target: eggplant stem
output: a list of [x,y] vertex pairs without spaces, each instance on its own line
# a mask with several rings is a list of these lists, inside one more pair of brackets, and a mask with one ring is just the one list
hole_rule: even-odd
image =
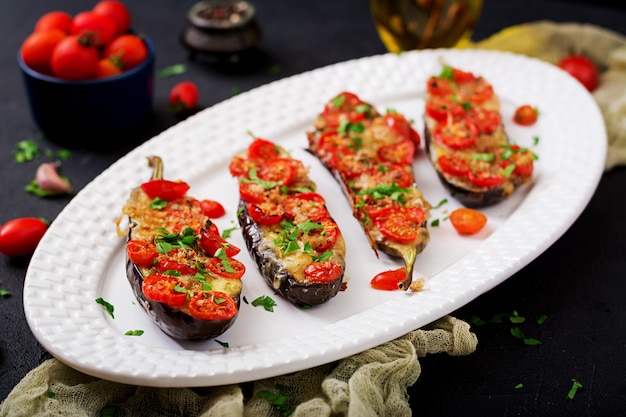
[[414,265],[417,255],[417,249],[414,247],[406,247],[401,250],[401,254],[405,264],[406,276],[404,280],[398,284],[398,289],[405,291],[409,289],[411,285]]
[[153,171],[151,176],[151,180],[162,179],[163,179],[163,163],[161,158],[157,156],[149,156],[147,157],[148,161],[148,165],[153,168]]

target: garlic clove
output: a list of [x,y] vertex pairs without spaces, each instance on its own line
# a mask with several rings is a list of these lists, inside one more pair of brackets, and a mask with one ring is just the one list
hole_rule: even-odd
[[39,188],[45,191],[57,194],[68,194],[72,192],[72,187],[70,183],[59,175],[57,170],[61,164],[59,160],[54,162],[42,163],[37,169],[35,178]]

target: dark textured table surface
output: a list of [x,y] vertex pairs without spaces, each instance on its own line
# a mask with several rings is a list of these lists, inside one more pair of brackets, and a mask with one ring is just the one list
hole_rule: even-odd
[[[503,283],[452,314],[469,322],[473,316],[488,318],[496,314],[517,311],[528,319],[525,330],[542,342],[541,346],[526,346],[511,335],[507,323],[473,327],[480,341],[476,352],[468,357],[431,356],[421,360],[422,375],[408,393],[416,415],[530,415],[605,416],[626,415],[626,302],[626,238],[626,198],[626,169],[618,168],[604,174],[590,204],[569,230],[541,256]],[[156,45],[156,68],[186,62],[188,70],[184,77],[198,83],[202,94],[200,107],[208,107],[231,96],[234,90],[245,91],[280,78],[341,61],[386,52],[375,32],[366,0],[297,2],[285,0],[259,0],[254,2],[264,34],[261,48],[266,58],[264,65],[251,71],[225,72],[198,61],[189,61],[187,53],[177,39],[184,24],[185,13],[195,2],[178,0],[126,1],[134,17],[134,26],[149,34]],[[66,198],[40,199],[24,192],[24,185],[34,176],[35,164],[15,164],[12,153],[18,141],[36,138],[41,148],[58,149],[57,145],[37,137],[38,129],[31,118],[15,55],[38,17],[53,8],[75,13],[91,6],[80,0],[59,0],[44,2],[26,0],[0,3],[0,27],[4,28],[0,52],[0,224],[15,217],[34,216],[52,220],[70,200]],[[32,336],[23,312],[22,289],[28,262],[0,256],[0,287],[12,295],[0,299],[0,399],[4,399],[25,374],[50,356]],[[606,2],[527,0],[506,1],[487,0],[473,39],[480,40],[510,25],[544,19],[560,22],[586,22],[626,34],[626,9]],[[112,149],[97,151],[77,149],[63,167],[78,191],[136,144],[148,139],[179,120],[167,110],[167,93],[179,77],[155,80],[154,120],[131,140]],[[573,400],[565,399],[574,378],[583,385]],[[544,314],[549,318],[540,326],[534,321]],[[573,175],[585,175],[582,169]]]

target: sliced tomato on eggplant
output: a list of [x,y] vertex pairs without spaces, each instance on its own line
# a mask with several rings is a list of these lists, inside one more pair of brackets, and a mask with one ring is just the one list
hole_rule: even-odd
[[468,207],[477,208],[496,204],[508,198],[522,185],[530,181],[532,177],[534,154],[528,150],[511,143],[501,122],[500,104],[491,84],[483,77],[445,65],[440,74],[428,79],[424,119],[424,131],[426,150],[441,182],[459,202]]
[[181,181],[170,181],[162,179],[163,165],[161,159],[155,156],[147,158],[153,169],[152,178],[133,190],[122,211],[130,221],[126,250],[126,275],[137,300],[161,331],[175,339],[186,340],[203,340],[218,337],[233,325],[238,315],[242,285],[241,277],[245,271],[243,264],[233,258],[240,250],[220,237],[217,227],[203,212],[200,202],[186,193],[190,186]]
[[[247,167],[248,171],[231,169],[230,173],[239,180],[240,200],[238,210],[238,218],[244,240],[251,257],[256,262],[260,274],[272,290],[294,304],[312,306],[324,303],[336,296],[342,287],[345,268],[345,244],[340,229],[327,210],[324,197],[315,192],[315,184],[308,176],[308,171],[300,161],[292,158],[290,154],[281,147],[264,139],[254,139],[246,151],[233,157],[231,165]],[[335,103],[338,108],[344,106],[355,112],[354,97],[347,95]],[[329,107],[326,117],[334,122],[341,113],[334,107]],[[260,145],[272,156],[268,159],[258,157]],[[357,111],[350,116],[355,120],[361,117]]]

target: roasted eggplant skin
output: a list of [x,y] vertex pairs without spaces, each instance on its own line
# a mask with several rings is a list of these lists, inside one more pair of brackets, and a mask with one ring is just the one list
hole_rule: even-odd
[[[342,285],[343,273],[332,281],[321,283],[311,282],[307,283],[299,282],[288,270],[283,262],[275,255],[274,250],[268,243],[260,226],[251,219],[248,213],[246,202],[240,201],[238,213],[238,219],[247,248],[252,258],[256,263],[261,274],[269,286],[273,288],[280,295],[292,303],[298,305],[316,305],[324,303],[336,296]],[[345,263],[341,263],[342,272],[345,270]]]
[[[126,261],[126,272],[127,278],[138,301],[147,313],[162,331],[166,334],[176,339],[183,340],[202,340],[214,338],[222,334],[234,324],[237,316],[226,320],[199,320],[179,310],[169,307],[167,304],[150,300],[143,293],[141,286],[144,278],[138,266],[131,262],[127,256]],[[240,297],[233,297],[239,310],[240,302]]]

